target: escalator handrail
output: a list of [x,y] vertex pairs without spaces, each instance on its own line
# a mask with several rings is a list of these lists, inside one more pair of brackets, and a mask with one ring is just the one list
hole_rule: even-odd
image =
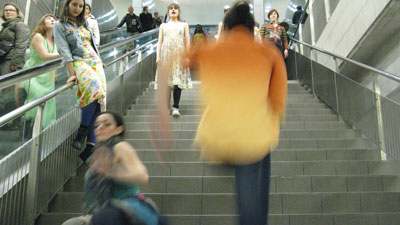
[[[62,93],[70,88],[71,88],[75,85],[72,83],[67,83],[61,87],[43,96],[16,109],[0,117],[0,127],[24,114],[28,111],[44,103],[50,99],[53,98],[59,94]],[[109,66],[120,60],[121,60],[134,52],[147,47],[156,43],[157,39],[155,39],[126,53],[114,60],[105,65]]]
[[[24,69],[3,75],[0,78],[0,90],[17,84],[24,80],[33,78],[44,73],[49,72],[64,66],[62,62],[61,58],[59,58],[28,69]],[[154,30],[148,31],[140,34],[125,38],[122,40],[115,41],[104,45],[99,46],[100,54],[111,49],[119,47],[124,45],[130,42],[138,40],[145,37],[150,36],[159,31],[155,28]]]
[[296,39],[292,38],[293,41],[300,44],[320,52],[333,57],[347,62],[358,66],[388,78],[397,82],[400,82],[400,76],[384,71],[380,70],[376,68],[362,63],[352,59],[341,56],[336,54],[317,47],[313,46],[309,44]]
[[123,40],[119,40],[112,42],[99,46],[99,49],[100,53],[126,44],[133,41],[138,40],[145,37],[153,35],[153,34],[158,32],[159,28],[157,28],[149,31],[137,34],[130,37],[124,38]]

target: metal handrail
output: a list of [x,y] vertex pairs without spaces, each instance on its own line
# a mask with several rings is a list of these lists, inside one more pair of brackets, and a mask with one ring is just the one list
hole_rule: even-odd
[[[62,67],[63,66],[61,58],[59,58],[28,69],[24,69],[1,76],[0,81],[0,89],[6,88],[14,85],[24,80],[29,79],[42,74]],[[99,48],[100,54],[111,49],[119,47],[124,45],[130,42],[135,41],[144,37],[149,36],[159,31],[156,29],[150,31],[146,32],[140,34],[125,38],[124,40],[120,40],[116,41],[100,46]]]
[[158,32],[159,28],[152,30],[134,35],[130,37],[124,38],[126,39],[116,41],[100,46],[99,49],[100,53],[111,49],[128,43],[142,38],[153,34]]
[[44,103],[50,99],[65,91],[74,86],[74,83],[71,82],[66,84],[60,88],[55,90],[40,98],[34,100],[6,114],[1,117],[0,118],[0,126],[1,126],[14,119],[22,115],[26,112],[39,105]]
[[122,31],[126,30],[126,27],[123,27],[119,28],[116,30],[113,28],[114,29],[109,29],[101,31],[101,34],[100,35],[104,34],[107,35],[109,33],[113,33],[111,32],[118,31]]
[[136,48],[128,52],[127,52],[119,57],[118,57],[115,59],[109,62],[107,66],[111,65],[119,61],[129,55],[130,55],[136,51],[142,48],[144,48],[148,46],[148,45],[152,45],[154,43],[158,42],[158,39],[155,39],[151,41],[142,46]]
[[[30,110],[44,103],[50,99],[65,91],[74,86],[74,83],[69,83],[51,92],[46,95],[41,97],[18,108],[0,117],[0,127],[12,120],[17,118],[25,113]],[[131,54],[154,43],[158,41],[157,39],[154,40],[149,42],[132,50],[113,60],[107,64],[105,66],[109,66]]]
[[367,65],[362,63],[336,54],[317,47],[313,46],[309,44],[298,40],[293,38],[292,40],[300,44],[308,47],[312,49],[316,50],[320,52],[331,56],[338,59],[348,62],[368,70],[379,74],[384,76],[397,82],[400,82],[400,77],[394,74],[380,70],[371,66]]

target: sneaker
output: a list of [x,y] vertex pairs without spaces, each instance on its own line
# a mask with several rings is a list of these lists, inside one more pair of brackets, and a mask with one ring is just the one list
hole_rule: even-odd
[[172,116],[177,117],[179,117],[180,116],[179,109],[175,108],[172,108]]

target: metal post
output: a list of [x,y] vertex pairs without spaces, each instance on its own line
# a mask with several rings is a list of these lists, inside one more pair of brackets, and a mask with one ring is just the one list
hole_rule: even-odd
[[23,14],[25,14],[24,21],[24,22],[27,26],[29,21],[30,8],[31,4],[31,0],[27,0],[26,3],[25,13]]
[[[119,77],[118,77],[120,80],[120,112],[122,115],[123,111],[123,106],[124,86],[123,87],[124,83],[123,81],[124,79],[124,71],[125,73],[124,66],[124,60],[121,60],[120,63]],[[129,59],[127,58],[129,57],[125,57],[125,60]],[[128,64],[127,62],[126,64]]]
[[339,121],[343,121],[343,119],[341,115],[340,114],[339,104],[338,91],[337,79],[337,75],[339,72],[339,66],[337,60],[336,56],[335,58],[334,56],[335,66],[334,77],[335,93],[336,103],[336,107],[338,118]]
[[296,77],[300,85],[300,82],[298,74],[298,70],[297,66],[298,68],[297,55],[298,54],[295,50],[294,52],[295,62],[295,71]]
[[138,52],[137,63],[139,63],[142,59],[142,50],[139,50]]
[[378,134],[380,149],[381,151],[386,153],[384,134],[383,122],[382,113],[381,103],[380,96],[380,89],[378,81],[378,77],[375,73],[373,76],[373,87],[375,95],[376,108],[376,112],[378,129]]
[[315,98],[317,98],[316,94],[315,93],[314,75],[313,74],[313,49],[310,49],[310,60],[311,78],[312,92]]
[[29,171],[27,189],[27,202],[26,206],[27,220],[26,224],[33,224],[36,217],[37,205],[38,182],[39,180],[40,162],[41,140],[42,123],[44,103],[43,105],[39,105],[37,111],[33,129],[32,142],[32,148],[30,158]]

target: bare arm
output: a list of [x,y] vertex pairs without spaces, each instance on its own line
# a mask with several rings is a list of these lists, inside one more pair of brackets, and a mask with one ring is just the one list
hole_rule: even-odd
[[76,73],[73,67],[73,63],[72,61],[67,63],[66,62],[66,66],[69,76],[69,77],[67,81],[67,83],[71,82],[75,82],[73,83],[78,84],[78,80],[76,76]]
[[42,35],[38,33],[36,33],[33,38],[32,40],[32,44],[33,48],[37,51],[40,57],[43,61],[47,61],[59,58],[61,56],[57,53],[48,53],[48,52],[44,44],[44,39]]
[[162,23],[159,29],[158,45],[157,46],[157,56],[156,63],[158,64],[160,63],[161,47],[162,49],[163,39],[163,33],[164,27]]
[[115,153],[113,161],[113,165],[110,170],[106,172],[105,176],[113,179],[119,182],[131,184],[135,184],[144,185],[148,184],[148,174],[147,169],[139,158],[135,150],[129,143],[124,141],[117,144],[114,148],[114,153]]
[[222,35],[223,22],[220,22],[218,25],[217,41],[218,40],[220,40]]
[[188,51],[189,51],[190,47],[190,38],[189,31],[189,27],[187,23],[185,23],[184,26],[184,34],[185,46],[185,50]]

